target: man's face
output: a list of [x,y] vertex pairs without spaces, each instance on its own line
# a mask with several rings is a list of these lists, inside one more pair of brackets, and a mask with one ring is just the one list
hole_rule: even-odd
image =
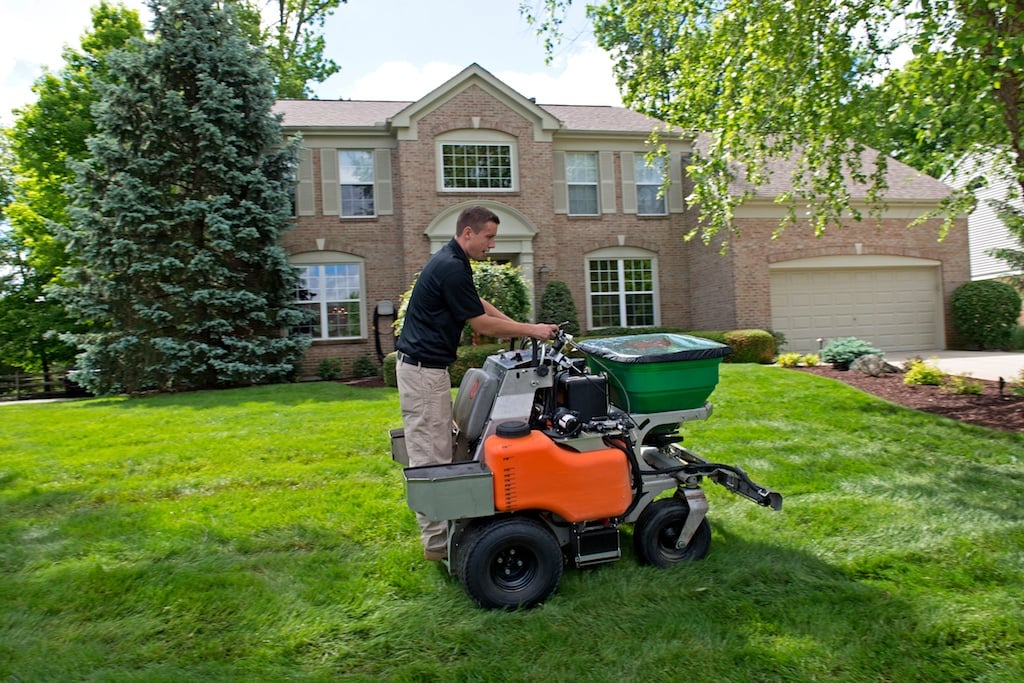
[[466,241],[464,250],[469,257],[474,260],[482,260],[486,258],[487,254],[495,245],[495,239],[498,228],[497,224],[488,221],[480,232],[474,234],[471,228],[464,228],[468,233],[468,240]]

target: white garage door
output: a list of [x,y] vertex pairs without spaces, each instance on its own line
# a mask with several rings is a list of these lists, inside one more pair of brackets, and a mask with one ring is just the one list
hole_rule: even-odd
[[924,267],[850,268],[818,269],[773,269],[771,279],[772,329],[783,333],[788,340],[784,350],[806,353],[819,350],[818,338],[857,337],[884,351],[925,350],[943,348],[941,297],[938,266]]

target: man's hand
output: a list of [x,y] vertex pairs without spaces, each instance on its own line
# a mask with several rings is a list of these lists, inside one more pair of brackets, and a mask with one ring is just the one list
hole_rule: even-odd
[[548,341],[553,339],[556,337],[560,327],[556,324],[539,323],[531,326],[535,329],[529,336],[540,341]]

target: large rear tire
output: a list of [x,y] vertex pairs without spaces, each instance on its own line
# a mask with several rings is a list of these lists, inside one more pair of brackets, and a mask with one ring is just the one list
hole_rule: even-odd
[[559,544],[553,533],[540,522],[529,518],[509,517],[471,528],[464,539],[458,555],[457,575],[467,595],[482,608],[507,610],[532,607],[542,602],[555,592],[559,584],[563,567],[563,558]]
[[678,498],[663,498],[655,501],[648,506],[640,516],[634,527],[634,549],[640,562],[662,568],[667,568],[682,561],[696,561],[704,558],[709,550],[711,539],[710,526],[706,518],[701,521],[689,543],[684,548],[676,548],[676,544],[689,513],[689,509],[685,501]]

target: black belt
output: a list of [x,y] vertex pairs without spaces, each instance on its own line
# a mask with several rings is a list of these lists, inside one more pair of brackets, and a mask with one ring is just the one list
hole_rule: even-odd
[[404,363],[428,369],[446,369],[449,367],[443,364],[423,362],[411,357],[403,352],[399,351],[398,350],[397,355],[398,360]]

